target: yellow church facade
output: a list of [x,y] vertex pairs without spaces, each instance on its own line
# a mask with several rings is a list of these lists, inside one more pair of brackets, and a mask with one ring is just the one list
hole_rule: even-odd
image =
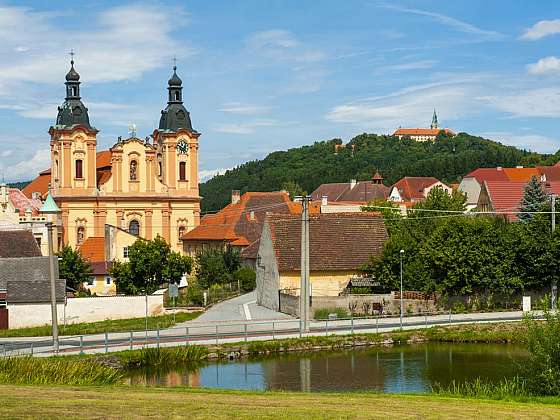
[[192,128],[190,116],[182,102],[182,82],[173,67],[173,74],[168,83],[168,106],[162,111],[159,125],[148,138],[140,139],[133,133],[129,139],[119,138],[109,150],[97,151],[97,129],[90,124],[88,110],[81,101],[79,75],[72,65],[66,77],[66,96],[64,104],[59,108],[56,123],[50,129],[51,168],[43,172],[23,190],[29,196],[46,196],[50,184],[52,196],[62,211],[59,244],[79,248],[87,239],[104,237],[107,224],[141,238],[152,239],[158,235],[162,237],[177,251],[182,251],[181,235],[197,226],[200,219],[200,199],[198,185],[198,140],[200,134]]

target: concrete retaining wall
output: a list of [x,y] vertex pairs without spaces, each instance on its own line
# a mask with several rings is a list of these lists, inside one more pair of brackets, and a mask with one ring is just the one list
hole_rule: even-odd
[[[57,305],[58,322],[61,326],[66,318],[67,324],[97,321],[145,317],[145,296],[112,296],[110,297],[72,298],[68,298],[66,306],[61,303]],[[8,305],[9,329],[40,326],[51,323],[51,309],[50,304],[40,303],[42,304],[18,304]],[[149,316],[164,314],[163,295],[149,295],[148,300],[148,312]]]

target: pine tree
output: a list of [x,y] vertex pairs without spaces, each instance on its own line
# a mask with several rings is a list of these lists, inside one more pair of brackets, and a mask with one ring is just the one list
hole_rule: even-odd
[[533,176],[530,182],[525,185],[524,190],[524,194],[520,208],[521,213],[518,214],[519,221],[528,222],[533,218],[532,212],[541,211],[543,207],[546,203],[548,198],[546,192],[537,178],[538,177]]

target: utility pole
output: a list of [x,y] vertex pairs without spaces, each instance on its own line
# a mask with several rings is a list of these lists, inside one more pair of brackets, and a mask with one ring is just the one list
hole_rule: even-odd
[[301,263],[300,302],[300,328],[301,332],[309,332],[310,291],[309,276],[310,278],[309,255],[309,206],[310,196],[304,196],[302,199],[301,234]]
[[51,222],[46,223],[48,234],[47,233],[48,241],[49,265],[50,288],[51,290],[51,311],[52,325],[53,347],[54,354],[58,354],[59,350],[59,342],[57,318],[56,284],[55,273],[53,243],[52,234],[53,236],[53,223]]
[[400,257],[400,328],[402,331],[403,325],[403,314],[404,310],[403,303],[403,259],[404,251],[402,248],[399,253]]
[[[552,235],[554,235],[556,224],[556,215],[555,217],[556,209],[556,195],[551,193],[551,227]],[[551,309],[556,311],[557,305],[557,284],[556,279],[553,279],[551,286]]]

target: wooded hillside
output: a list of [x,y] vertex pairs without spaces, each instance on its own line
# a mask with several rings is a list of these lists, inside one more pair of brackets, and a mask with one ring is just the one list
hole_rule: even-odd
[[404,176],[433,176],[445,182],[458,182],[463,175],[479,167],[512,166],[521,165],[530,166],[555,163],[560,156],[534,153],[464,133],[451,138],[442,135],[434,142],[418,142],[408,139],[400,140],[396,137],[371,134],[362,134],[355,137],[335,154],[335,145],[342,145],[341,139],[317,142],[312,145],[271,153],[266,158],[245,163],[200,185],[200,194],[204,197],[202,201],[202,211],[214,211],[223,208],[230,200],[231,190],[252,191],[272,191],[281,189],[282,185],[290,181],[299,184],[303,190],[309,193],[322,183],[337,182],[347,182],[351,179],[364,180],[370,179],[375,170],[379,170],[385,179],[386,185],[390,185]]

